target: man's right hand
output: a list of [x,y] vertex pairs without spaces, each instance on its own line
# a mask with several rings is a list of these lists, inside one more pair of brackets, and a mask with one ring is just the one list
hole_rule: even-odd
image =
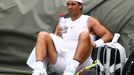
[[55,34],[60,37],[62,36],[62,27],[61,27],[58,25],[55,30]]

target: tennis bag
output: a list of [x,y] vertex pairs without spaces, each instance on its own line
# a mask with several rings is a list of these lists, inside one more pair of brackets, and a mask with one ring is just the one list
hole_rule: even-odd
[[126,55],[125,50],[123,46],[117,42],[109,42],[111,43],[106,43],[103,47],[99,47],[98,50],[97,61],[98,59],[97,64],[97,75],[121,75],[122,73],[123,66],[126,60]]
[[122,71],[122,75],[134,75],[134,50],[130,55],[125,64]]

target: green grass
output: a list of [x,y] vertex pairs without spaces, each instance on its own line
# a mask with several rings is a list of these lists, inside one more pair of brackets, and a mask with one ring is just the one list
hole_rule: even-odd
[[5,74],[0,74],[1,75],[31,75],[29,74],[7,74],[3,73]]
[[21,75],[19,74],[0,74],[1,75]]

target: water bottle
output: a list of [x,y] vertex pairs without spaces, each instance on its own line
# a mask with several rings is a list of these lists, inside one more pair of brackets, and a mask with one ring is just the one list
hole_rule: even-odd
[[67,32],[66,19],[65,20],[64,15],[60,15],[59,23],[61,28],[62,26],[62,33],[67,33]]

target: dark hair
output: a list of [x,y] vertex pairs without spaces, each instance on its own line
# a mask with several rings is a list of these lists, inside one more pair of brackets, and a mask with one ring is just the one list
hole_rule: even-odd
[[77,2],[78,4],[82,6],[81,11],[82,13],[83,7],[83,3]]
[[78,2],[76,2],[80,5],[82,5],[82,3]]

